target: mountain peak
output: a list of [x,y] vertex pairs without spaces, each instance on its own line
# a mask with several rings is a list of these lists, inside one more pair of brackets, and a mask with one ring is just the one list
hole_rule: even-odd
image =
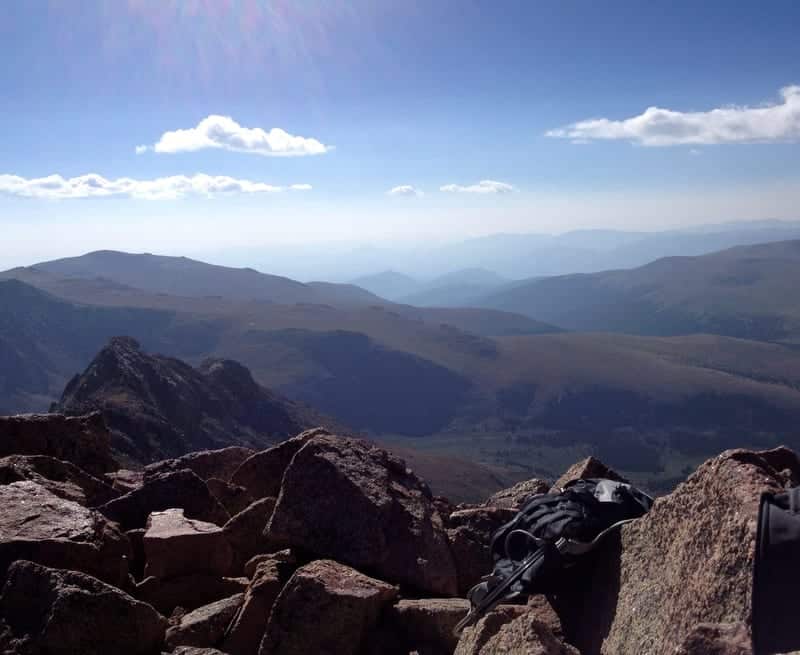
[[292,435],[321,422],[319,417],[303,407],[281,397],[258,385],[246,367],[232,360],[209,359],[196,369],[179,360],[146,353],[135,339],[125,336],[113,338],[96,356],[85,371],[71,379],[55,409],[68,414],[82,414],[96,410],[102,411],[112,432],[114,448],[124,461],[146,463],[159,458],[178,456],[191,450],[236,445],[260,448],[273,443],[275,439]]

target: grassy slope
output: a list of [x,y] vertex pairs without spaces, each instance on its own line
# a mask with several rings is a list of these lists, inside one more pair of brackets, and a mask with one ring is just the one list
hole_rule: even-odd
[[800,332],[800,301],[794,291],[800,281],[800,240],[745,246],[696,257],[669,257],[635,269],[549,278],[522,284],[483,298],[480,305],[521,313],[576,330],[619,331],[644,334],[662,335],[710,332],[744,337],[768,339],[788,338]]

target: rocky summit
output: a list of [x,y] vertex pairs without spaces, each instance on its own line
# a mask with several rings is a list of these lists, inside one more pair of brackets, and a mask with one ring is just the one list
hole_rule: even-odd
[[288,400],[257,384],[247,368],[234,361],[222,359],[207,359],[197,369],[177,359],[144,353],[137,341],[129,337],[115,337],[96,356],[87,369],[69,382],[54,410],[72,416],[100,410],[111,432],[113,449],[125,463],[149,463],[195,451],[236,445],[260,449],[326,420],[308,408]]
[[526,604],[501,605],[456,636],[452,630],[469,608],[463,593],[491,569],[490,536],[527,500],[583,475],[619,476],[595,458],[575,464],[556,484],[536,478],[497,493],[478,505],[455,505],[432,495],[426,484],[401,459],[370,442],[317,428],[265,449],[228,448],[204,451],[151,464],[142,474],[109,470],[110,440],[74,437],[86,430],[65,429],[64,419],[17,417],[0,464],[0,652],[12,655],[91,654],[144,655],[379,655],[489,655],[495,653],[528,653],[546,655],[749,655],[750,591],[758,500],[763,491],[779,491],[800,481],[800,458],[789,449],[727,451],[703,464],[670,494],[657,499],[649,515],[623,527],[560,583],[552,596],[532,596]]

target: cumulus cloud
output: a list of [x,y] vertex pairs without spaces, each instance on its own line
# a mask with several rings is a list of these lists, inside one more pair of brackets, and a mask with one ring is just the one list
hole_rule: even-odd
[[453,192],[476,193],[488,194],[509,193],[514,191],[515,189],[512,185],[502,182],[490,180],[482,180],[476,184],[465,186],[455,184],[451,184],[440,187],[440,191],[445,192]]
[[[127,197],[151,200],[172,199],[195,195],[211,197],[226,194],[237,194],[276,193],[282,191],[284,187],[224,176],[212,176],[204,174],[189,176],[179,175],[145,180],[126,178],[109,179],[97,174],[91,173],[77,177],[65,178],[60,175],[52,175],[40,178],[24,178],[16,175],[0,174],[0,193],[29,198],[62,199],[112,197]],[[309,190],[312,186],[305,184],[297,184],[288,188],[295,190]]]
[[422,191],[417,189],[411,185],[402,185],[394,187],[387,192],[388,195],[393,196],[416,197],[420,197],[424,194]]
[[290,185],[289,189],[293,191],[305,191],[312,190],[312,185],[308,184],[294,184]]
[[168,153],[189,152],[204,149],[218,149],[269,156],[298,156],[323,154],[331,150],[331,146],[327,146],[316,139],[292,135],[280,128],[273,128],[268,131],[261,128],[251,128],[243,127],[230,117],[218,115],[210,115],[198,123],[195,127],[164,132],[155,144],[151,146],[141,145],[136,147],[136,153],[140,154],[148,150],[158,153]]
[[791,142],[800,139],[800,85],[786,86],[780,91],[781,101],[756,107],[738,106],[723,107],[701,112],[684,112],[654,107],[647,108],[642,114],[622,120],[611,120],[607,118],[589,119],[546,132],[546,136],[557,138],[566,138],[577,142],[589,140],[624,140],[646,146],[703,145],[734,143],[754,143]]

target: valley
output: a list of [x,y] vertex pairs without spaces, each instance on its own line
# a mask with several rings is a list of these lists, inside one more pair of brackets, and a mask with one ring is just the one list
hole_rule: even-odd
[[[732,446],[764,447],[800,444],[800,351],[762,332],[744,338],[711,328],[727,325],[733,307],[745,312],[769,311],[780,318],[785,342],[795,314],[793,297],[784,290],[797,253],[796,241],[747,247],[701,257],[660,260],[642,269],[540,280],[508,290],[502,298],[561,298],[563,313],[538,300],[534,307],[497,302],[487,308],[419,307],[389,301],[350,285],[300,283],[248,270],[211,266],[188,259],[104,252],[0,273],[0,355],[4,360],[0,412],[44,411],[61,395],[70,378],[82,371],[113,336],[130,336],[147,352],[180,359],[197,368],[208,358],[228,359],[246,366],[258,384],[319,413],[357,433],[414,452],[478,463],[480,473],[464,470],[462,481],[484,476],[479,486],[494,484],[485,471],[506,482],[536,475],[551,476],[572,460],[596,454],[648,489],[663,490],[710,453]],[[687,334],[661,337],[636,327],[647,321],[660,326],[657,334],[674,332],[666,318],[677,311],[703,319],[685,325]],[[582,311],[588,332],[563,330],[584,323],[562,319]],[[159,281],[173,268],[183,272],[167,285]],[[643,293],[653,304],[632,306]],[[714,270],[701,288],[693,280]],[[620,320],[603,324],[604,316],[619,316]],[[532,317],[559,318],[560,325]],[[738,274],[741,285],[725,282]]]

